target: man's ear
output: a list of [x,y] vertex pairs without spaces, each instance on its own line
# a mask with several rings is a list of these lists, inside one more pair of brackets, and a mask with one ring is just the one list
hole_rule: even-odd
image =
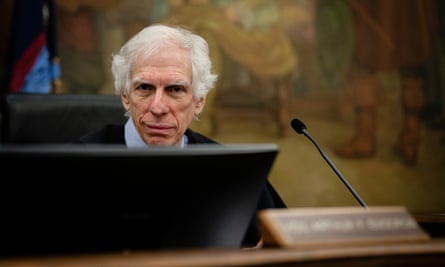
[[206,98],[204,97],[202,97],[197,101],[196,106],[196,115],[201,113],[205,104],[205,102]]
[[120,95],[121,97],[121,101],[125,109],[125,110],[129,111],[130,105],[129,97],[128,97],[127,93],[123,92],[122,91]]

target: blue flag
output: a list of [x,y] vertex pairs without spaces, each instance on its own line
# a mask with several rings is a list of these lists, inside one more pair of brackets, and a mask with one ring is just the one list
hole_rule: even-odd
[[12,20],[11,41],[11,59],[8,91],[11,93],[49,93],[54,92],[54,82],[60,79],[60,65],[58,61],[56,47],[55,28],[54,5],[53,0],[15,0],[14,11]]

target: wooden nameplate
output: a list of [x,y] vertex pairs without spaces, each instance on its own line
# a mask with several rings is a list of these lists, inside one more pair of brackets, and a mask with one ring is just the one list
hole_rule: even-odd
[[431,238],[418,224],[412,215],[410,215],[404,207],[396,206],[388,207],[342,207],[310,208],[272,209],[263,210],[258,213],[263,236],[264,246],[296,247],[314,247],[381,244],[386,243],[400,243],[429,241]]

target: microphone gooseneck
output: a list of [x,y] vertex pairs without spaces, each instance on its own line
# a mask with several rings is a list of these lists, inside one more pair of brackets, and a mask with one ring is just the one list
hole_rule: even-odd
[[367,207],[367,206],[363,200],[346,179],[335,166],[333,163],[324,152],[320,147],[316,141],[308,132],[306,128],[305,124],[298,119],[294,118],[291,122],[291,126],[297,133],[302,134],[308,138],[315,146],[325,160],[334,171],[340,179],[342,182],[348,189],[359,203],[362,207]]

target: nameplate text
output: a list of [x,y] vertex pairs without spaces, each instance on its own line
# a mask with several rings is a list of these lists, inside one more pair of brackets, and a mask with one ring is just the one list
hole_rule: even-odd
[[272,209],[260,211],[258,215],[260,220],[265,244],[282,246],[283,247],[306,246],[324,246],[344,244],[342,245],[348,245],[390,242],[425,241],[430,239],[424,230],[420,228],[413,216],[403,207],[393,206],[389,207],[369,207],[365,208],[359,207],[307,208],[283,209]]

